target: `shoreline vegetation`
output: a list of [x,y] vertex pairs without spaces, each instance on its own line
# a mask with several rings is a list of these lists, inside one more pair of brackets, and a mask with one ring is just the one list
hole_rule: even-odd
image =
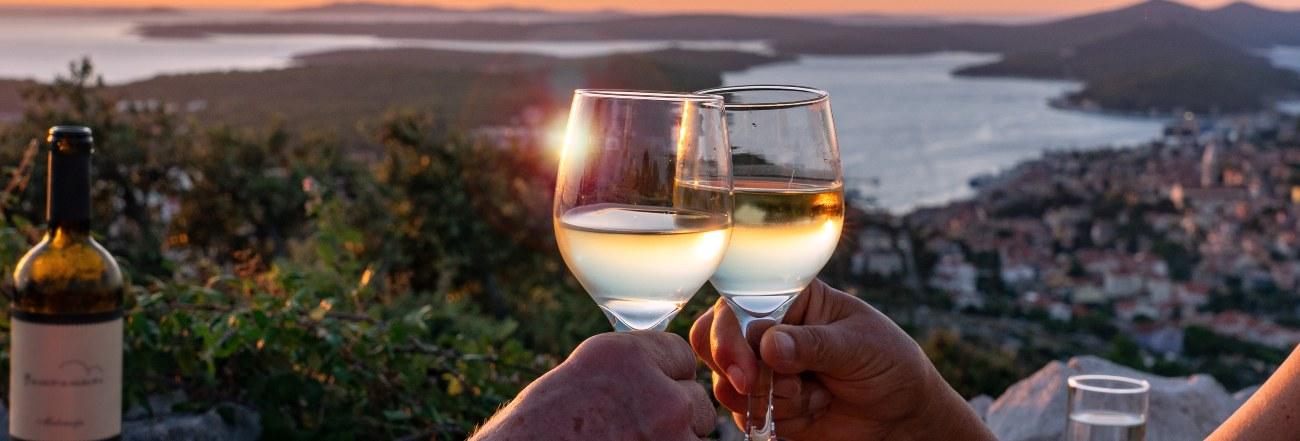
[[[146,80],[107,87],[105,92],[120,99],[123,106],[136,106],[186,114],[198,119],[241,127],[261,128],[269,121],[279,121],[290,128],[315,131],[364,148],[374,147],[367,126],[391,108],[412,109],[437,113],[453,126],[466,131],[488,126],[525,124],[521,119],[552,118],[551,111],[566,102],[573,88],[584,87],[660,90],[696,90],[720,85],[722,72],[793,59],[787,56],[724,51],[693,51],[674,49],[583,58],[563,58],[526,54],[498,54],[410,48],[331,51],[298,55],[295,66],[283,69],[163,75]],[[34,82],[0,80],[0,122],[21,117],[20,91]]]

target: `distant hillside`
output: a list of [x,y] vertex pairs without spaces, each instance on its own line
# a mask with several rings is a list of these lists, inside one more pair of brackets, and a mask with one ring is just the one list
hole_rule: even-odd
[[549,13],[546,9],[532,8],[500,7],[479,9],[452,8],[430,5],[410,5],[360,1],[358,2],[346,2],[332,3],[318,6],[284,9],[276,12],[296,14],[369,14],[400,13],[437,13],[460,12],[488,12],[511,13]]
[[1015,25],[953,24],[940,26],[829,28],[825,32],[776,41],[779,50],[799,53],[854,54],[927,52],[947,50],[961,50],[1003,53],[1048,50],[1073,46],[1120,34],[1141,26],[1172,24],[1187,26],[1232,44],[1245,47],[1262,48],[1278,45],[1300,45],[1300,12],[1272,10],[1241,2],[1231,4],[1217,9],[1203,10],[1167,0],[1150,0],[1119,9],[1036,24]]
[[[1224,111],[1258,109],[1266,105],[1268,94],[1293,91],[1292,77],[1247,54],[1246,50],[1300,44],[1300,12],[1274,10],[1238,2],[1215,9],[1200,9],[1165,0],[1151,0],[1099,13],[1033,24],[1013,25],[975,24],[870,25],[821,19],[712,15],[634,16],[600,20],[536,23],[487,23],[481,22],[423,23],[302,22],[208,23],[143,26],[140,31],[146,36],[200,38],[213,34],[339,34],[402,38],[481,40],[583,41],[614,40],[766,40],[780,53],[829,55],[908,54],[958,50],[1006,54],[1005,62],[962,71],[967,75],[1005,75],[1044,78],[1073,78],[1085,80],[1090,88],[1076,98],[1116,110],[1147,110],[1154,108],[1218,109]],[[1160,35],[1139,30],[1163,28]],[[377,7],[369,3],[350,7]]]
[[793,59],[788,56],[772,56],[741,52],[668,49],[649,52],[620,54],[571,60],[564,60],[542,55],[509,53],[503,54],[449,51],[432,49],[400,48],[383,50],[365,49],[337,50],[299,55],[295,58],[302,66],[313,67],[360,65],[379,65],[425,69],[500,72],[524,71],[551,68],[558,66],[581,66],[595,63],[616,64],[621,61],[648,62],[670,66],[688,67],[704,71],[737,71],[760,65]]
[[778,39],[823,32],[830,28],[861,28],[857,26],[831,24],[821,20],[793,18],[753,17],[718,15],[674,15],[670,16],[634,16],[578,22],[507,23],[495,22],[285,22],[281,21],[229,22],[142,25],[137,30],[147,37],[170,37],[199,38],[214,34],[308,34],[369,35],[377,37],[508,41],[527,40],[533,41],[548,40],[591,41],[620,39],[625,40],[733,40]]
[[177,15],[185,13],[182,9],[166,7],[76,7],[34,6],[0,6],[0,17],[56,16],[109,16],[132,15]]
[[1058,48],[1048,51],[1021,52],[1008,54],[1001,61],[958,69],[955,74],[974,76],[1004,76],[1038,78],[1061,78],[1083,80],[1092,80],[1119,73],[1149,70],[1158,66],[1174,66],[1203,61],[1219,62],[1226,68],[1239,65],[1254,67],[1269,67],[1268,61],[1210,37],[1189,26],[1167,24],[1163,25],[1144,25],[1123,33],[1080,45]]
[[31,81],[27,80],[18,80],[0,79],[0,123],[16,120],[21,116],[22,108],[22,99],[21,95],[23,90],[35,84]]
[[[825,19],[713,15],[632,16],[609,20],[532,23],[494,23],[480,22],[440,23],[270,22],[158,24],[141,26],[140,31],[150,37],[200,37],[210,34],[342,34],[400,38],[492,40],[712,39],[766,39],[783,52],[807,54],[863,54],[916,53],[955,50],[1010,53],[1068,47],[1124,33],[1136,27],[1155,24],[1175,24],[1188,26],[1237,46],[1257,48],[1283,44],[1300,46],[1300,12],[1276,11],[1238,2],[1218,9],[1204,10],[1165,0],[1152,0],[1120,9],[1037,24],[1013,25],[972,24],[857,24],[848,19],[829,24]],[[439,7],[401,6],[372,3],[342,3],[294,11],[342,13],[421,11],[445,11]]]
[[1164,24],[1142,26],[1125,33],[1075,47],[1010,54],[998,62],[959,69],[955,74],[970,76],[1001,76],[1043,78],[1066,78],[1084,81],[1086,88],[1068,98],[1072,104],[1118,110],[1146,112],[1182,109],[1200,112],[1220,111],[1224,112],[1243,111],[1263,108],[1279,98],[1300,95],[1300,74],[1275,67],[1267,60],[1225,43],[1185,25]]
[[110,88],[115,95],[128,99],[163,102],[182,108],[195,104],[197,119],[243,127],[260,127],[278,118],[293,128],[337,135],[352,144],[364,144],[372,139],[360,121],[373,121],[391,108],[424,109],[445,117],[450,124],[464,128],[512,123],[526,109],[532,108],[548,112],[566,106],[573,89],[582,87],[663,90],[694,90],[721,85],[723,72],[786,59],[745,53],[684,51],[675,50],[574,59],[521,54],[489,54],[422,49],[336,50],[297,57],[300,66],[279,70],[168,75]]

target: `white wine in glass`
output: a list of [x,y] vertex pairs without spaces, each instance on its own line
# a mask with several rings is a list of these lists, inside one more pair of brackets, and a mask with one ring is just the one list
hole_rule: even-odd
[[842,185],[797,181],[778,181],[758,179],[737,179],[734,183],[734,225],[731,243],[719,268],[711,280],[715,287],[743,310],[758,314],[769,314],[784,305],[807,286],[829,259],[836,246],[842,227],[844,210]]
[[[711,282],[735,314],[743,334],[757,352],[757,344],[766,329],[782,321],[794,298],[812,282],[835,250],[842,228],[844,212],[842,176],[828,93],[807,87],[761,85],[726,87],[699,92],[724,96],[733,171],[734,223],[732,240]],[[744,429],[748,440],[763,441],[776,439],[776,428],[772,418],[771,371],[764,363],[749,396]]]
[[568,267],[617,330],[662,330],[717,269],[730,238],[732,203],[730,169],[721,96],[610,90],[580,90],[575,93],[560,164],[554,206],[554,224],[558,245]]
[[556,231],[562,254],[575,275],[605,313],[614,317],[614,321],[633,329],[651,329],[681,308],[717,267],[725,250],[729,231],[726,217],[709,213],[614,204],[594,204],[570,210],[561,216]]

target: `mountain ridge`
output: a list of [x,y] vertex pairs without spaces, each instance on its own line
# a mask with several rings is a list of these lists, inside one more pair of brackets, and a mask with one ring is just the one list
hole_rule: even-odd
[[[990,24],[972,23],[896,25],[855,25],[803,17],[746,16],[715,14],[637,15],[591,20],[514,23],[457,22],[451,23],[363,23],[299,22],[205,23],[141,27],[145,36],[201,38],[213,34],[330,34],[367,35],[384,38],[447,39],[498,41],[699,40],[766,40],[777,53],[792,55],[874,55],[964,51],[1001,53],[1007,61],[996,67],[985,66],[960,72],[966,75],[1005,75],[1041,78],[1077,78],[1086,82],[1084,93],[1073,98],[1101,103],[1116,110],[1145,112],[1154,108],[1183,108],[1240,112],[1266,107],[1269,94],[1293,95],[1292,76],[1256,60],[1248,51],[1282,45],[1300,46],[1300,11],[1283,11],[1240,2],[1206,10],[1167,0],[1150,0],[1111,10],[1031,24]],[[1167,25],[1204,47],[1213,46],[1220,57],[1170,66],[1149,62],[1164,56],[1150,46],[1139,57],[1124,56],[1133,49],[1115,38],[1153,37],[1133,30]],[[1088,67],[1058,56],[1062,53],[1074,53],[1102,41],[1114,53],[1087,57],[1090,62],[1107,67],[1082,74]],[[1135,88],[1165,85],[1192,95],[1182,98],[1173,95],[1157,96]],[[1231,90],[1248,95],[1241,98],[1204,90]],[[1160,40],[1166,49],[1177,48],[1176,37]],[[1131,66],[1115,66],[1108,58],[1129,59]],[[1202,35],[1223,44],[1210,44],[1196,36]],[[1117,94],[1135,92],[1133,99],[1123,99]],[[1220,101],[1202,100],[1209,95]]]
[[358,13],[362,14],[385,13],[516,13],[539,14],[555,13],[553,11],[541,8],[499,7],[473,8],[459,8],[436,5],[413,5],[366,1],[349,1],[345,2],[336,2],[315,6],[281,9],[274,11],[278,13],[301,14],[339,14]]
[[1059,103],[1082,108],[1098,107],[1124,111],[1174,113],[1184,110],[1199,112],[1237,112],[1265,108],[1277,99],[1300,94],[1300,76],[1295,72],[1275,67],[1266,59],[1249,53],[1189,26],[1175,23],[1154,23],[1137,27],[1125,33],[1062,50],[1012,53],[995,62],[958,69],[955,74],[961,76],[1017,77],[1078,80],[1086,83],[1083,89],[1068,96]]

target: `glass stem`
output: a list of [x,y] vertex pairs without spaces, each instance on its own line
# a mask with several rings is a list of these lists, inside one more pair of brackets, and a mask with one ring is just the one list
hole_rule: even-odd
[[760,371],[755,384],[747,398],[744,430],[747,441],[769,441],[776,440],[775,429],[772,413],[774,407],[772,386],[773,380],[773,371],[761,358],[760,349],[761,338],[767,330],[781,322],[790,305],[797,296],[797,291],[792,293],[777,307],[762,311],[753,311],[745,309],[730,296],[723,297],[730,307],[740,326],[741,333],[757,357]]
[[773,395],[772,391],[773,373],[765,362],[759,361],[760,371],[751,394],[747,396],[746,427],[746,439],[750,441],[768,441],[775,440],[775,429],[772,416],[773,406]]

